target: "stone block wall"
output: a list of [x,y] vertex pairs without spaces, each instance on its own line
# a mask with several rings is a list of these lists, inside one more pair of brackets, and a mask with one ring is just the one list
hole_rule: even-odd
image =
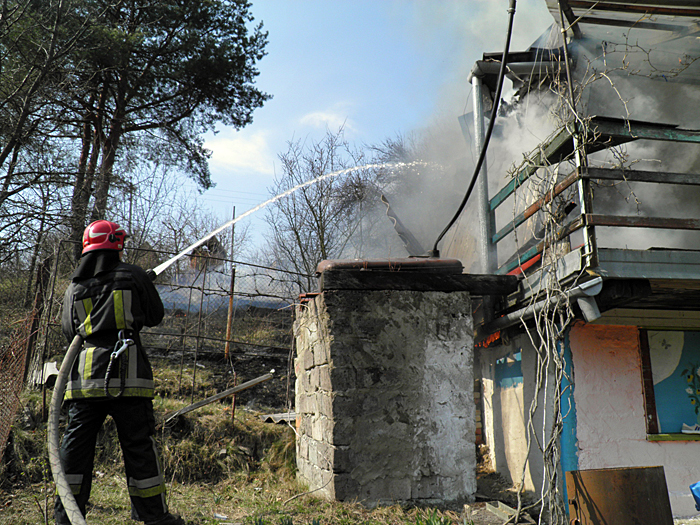
[[359,500],[370,506],[396,502],[435,504],[457,504],[472,500],[476,490],[475,423],[473,359],[473,332],[469,292],[327,290],[297,307],[295,324],[296,360],[297,461],[299,477],[328,498],[340,500]]

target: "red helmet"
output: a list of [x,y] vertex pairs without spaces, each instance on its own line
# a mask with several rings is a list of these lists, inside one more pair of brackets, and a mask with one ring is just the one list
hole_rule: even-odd
[[105,249],[121,251],[124,247],[124,242],[127,236],[126,231],[117,224],[106,220],[99,220],[90,224],[84,231],[82,244],[83,246],[82,255],[91,251]]

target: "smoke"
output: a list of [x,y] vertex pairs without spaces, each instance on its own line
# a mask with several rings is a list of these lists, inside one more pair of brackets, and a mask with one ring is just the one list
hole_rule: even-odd
[[278,309],[288,306],[299,293],[288,274],[267,268],[211,258],[209,263],[205,265],[202,261],[190,257],[190,264],[171,275],[167,283],[156,284],[165,309],[175,315],[181,315],[226,313],[229,306],[229,295],[232,277],[231,272],[234,271],[234,290],[233,305],[234,309],[245,309],[251,306],[262,308]]
[[[391,205],[392,211],[406,228],[413,234],[421,246],[424,253],[431,249],[436,238],[455,212],[472,174],[467,171],[465,157],[468,147],[462,136],[458,122],[454,120],[435,120],[432,124],[405,136],[397,137],[391,140],[401,145],[402,158],[388,160],[405,162],[407,166],[388,174],[381,191]],[[386,216],[387,207],[378,202],[370,219],[374,225],[374,236],[385,242],[364,244],[365,252],[359,255],[366,257],[406,257],[408,253],[399,240],[392,223]],[[378,145],[380,158],[386,151],[385,145]]]
[[[471,111],[471,87],[468,77],[472,67],[484,52],[502,50],[507,28],[507,3],[482,0],[465,3],[457,0],[434,3],[414,2],[408,11],[412,16],[411,25],[416,46],[443,43],[433,50],[436,66],[454,72],[437,95],[434,111],[420,128],[403,137],[412,157],[400,160],[422,162],[420,169],[405,170],[384,191],[394,211],[427,251],[455,213],[471,181],[477,154],[472,136],[465,136],[458,121],[458,116]],[[507,176],[506,168],[523,158],[519,146],[535,144],[546,137],[551,125],[541,127],[538,121],[546,117],[546,107],[539,105],[518,109],[518,115],[499,120],[518,121],[518,128],[507,131],[500,123],[492,142],[488,160],[490,177],[490,193],[494,194]],[[553,22],[545,3],[538,0],[526,0],[518,3],[511,49],[518,51],[525,49]],[[443,256],[460,258],[467,268],[476,269],[475,262],[478,258],[477,247],[472,238],[476,219],[472,196],[463,216],[442,243]],[[407,255],[384,213],[386,209],[378,205],[376,209],[376,236],[393,242],[363,244],[364,252],[355,256],[392,257]],[[397,16],[406,16],[405,3],[397,6]],[[473,117],[470,113],[466,117],[469,126],[473,127]],[[513,93],[508,81],[503,93]],[[452,20],[452,25],[446,28],[444,20]],[[434,38],[439,30],[441,38]]]
[[[434,57],[433,70],[428,69],[418,74],[445,77],[444,85],[435,93],[435,103],[432,114],[427,115],[420,128],[431,127],[436,121],[451,120],[466,112],[471,88],[468,79],[472,66],[486,52],[501,52],[505,43],[508,18],[508,2],[504,0],[497,1],[489,0],[446,0],[438,2],[427,2],[415,0],[409,6],[403,1],[395,3],[396,16],[408,17],[407,26],[416,47],[428,48]],[[525,50],[552,24],[553,20],[543,0],[518,0],[510,49],[517,51]],[[445,75],[445,71],[450,71],[451,75]]]
[[224,272],[221,267],[205,268],[199,268],[187,267],[173,275],[168,284],[158,284],[157,287],[162,301],[166,310],[186,314],[202,312],[209,313],[219,310],[225,310],[228,305],[228,299],[226,295],[230,280],[230,272]]
[[[473,176],[478,152],[474,149],[473,114],[469,113],[464,116],[465,130],[461,128],[456,118],[437,117],[427,126],[404,139],[412,161],[419,161],[410,170],[402,170],[383,191],[402,223],[412,232],[427,252],[453,216],[464,197]],[[509,181],[514,171],[524,161],[524,154],[535,148],[553,132],[556,123],[551,112],[552,97],[546,94],[514,108],[508,115],[498,117],[489,147],[486,165],[489,183],[489,192],[492,197]],[[468,271],[478,272],[479,247],[475,238],[477,221],[476,208],[477,193],[473,192],[461,217],[446,236],[439,248],[443,257],[459,258]],[[531,196],[542,181],[532,177],[533,188],[524,193],[528,199],[521,196],[517,202],[511,198],[498,210],[496,229],[513,220],[514,210],[520,211],[532,200]],[[393,243],[389,254],[380,252],[383,247],[374,246],[371,256],[378,257],[396,256],[405,257],[406,253],[399,244]],[[391,231],[391,224],[385,217],[381,225],[383,237],[396,238],[396,233]],[[509,255],[515,250],[514,240],[502,244],[502,257]],[[521,229],[521,242],[533,236],[533,225],[528,225],[528,233]],[[386,209],[379,208],[376,213],[383,214]]]
[[[505,2],[472,1],[468,11],[462,2],[416,3],[414,9],[417,42],[432,40],[424,36],[437,29],[437,20],[454,19],[455,29],[445,34],[446,48],[436,53],[436,60],[455,69],[451,83],[442,90],[434,114],[424,126],[410,135],[412,159],[424,161],[424,167],[403,174],[385,190],[395,212],[427,250],[454,214],[472,178],[476,154],[472,136],[465,136],[456,118],[463,112],[468,132],[473,128],[468,73],[483,51],[498,51],[506,29]],[[700,46],[688,39],[669,39],[658,31],[588,25],[582,40],[575,41],[569,50],[574,59],[574,73],[578,89],[577,110],[582,117],[595,116],[669,124],[693,129],[700,116],[700,94],[694,86],[700,67]],[[506,85],[506,99],[510,102],[508,115],[498,117],[487,158],[490,198],[506,185],[528,154],[544,143],[561,124],[565,92],[561,96],[552,89],[536,90],[516,101]],[[699,211],[700,191],[694,187],[623,182],[613,183],[594,183],[594,213],[646,217],[696,218]],[[693,173],[700,169],[700,145],[644,140],[592,154],[589,158],[590,165],[668,172]],[[696,232],[598,227],[597,232],[599,247],[646,249],[654,247],[686,248],[700,238]],[[495,232],[512,221],[514,217],[575,168],[571,161],[556,168],[541,168],[530,181],[496,211]],[[478,253],[475,194],[440,248],[442,256],[460,258],[468,271],[478,271]],[[543,2],[538,2],[539,9],[527,2],[518,2],[512,51],[525,50],[553,21]],[[541,232],[544,216],[541,212],[498,245],[499,264]],[[574,186],[552,208],[575,200],[578,206],[570,217],[581,212]],[[399,243],[393,242],[389,254],[373,251],[374,256],[406,256]],[[382,235],[397,239],[385,217]],[[466,26],[469,37],[460,34]]]
[[[593,26],[574,50],[577,62],[577,80],[584,87],[581,109],[585,114],[670,125],[682,128],[696,128],[700,113],[699,94],[695,86],[700,56],[700,47],[691,39],[669,39],[670,33],[636,28],[612,31]],[[594,186],[594,213],[641,217],[696,218],[700,209],[700,189],[693,186],[626,182],[599,183]],[[695,144],[641,140],[592,155],[590,159],[592,165],[604,167],[621,167],[665,173],[695,173],[700,167],[700,147]],[[664,248],[687,248],[700,241],[700,233],[687,231],[633,228],[599,228],[597,234],[599,247],[635,249]]]

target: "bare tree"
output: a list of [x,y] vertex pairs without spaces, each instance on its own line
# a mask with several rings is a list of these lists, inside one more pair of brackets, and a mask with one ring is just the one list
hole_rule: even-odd
[[66,69],[80,40],[84,36],[91,21],[88,11],[78,12],[77,6],[83,0],[48,0],[41,2],[26,0],[1,0],[0,8],[0,260],[4,258],[14,250],[23,251],[37,239],[27,233],[35,227],[44,233],[61,222],[61,211],[56,199],[72,177],[67,168],[70,164],[70,156],[53,135],[57,132],[55,96],[69,87]]
[[[195,188],[183,189],[183,174],[172,171],[169,166],[155,162],[139,164],[124,174],[113,188],[113,197],[108,211],[111,218],[126,228],[130,236],[126,247],[129,261],[145,267],[154,267],[168,259],[171,254],[179,252],[228,220],[218,216],[204,206]],[[234,233],[233,227],[226,229],[216,236],[215,240],[209,243],[209,248],[215,244],[221,247],[218,253],[219,258],[243,257],[250,244],[247,226],[241,225],[235,229],[235,254],[231,254],[231,237]],[[180,262],[172,269],[176,272],[183,266]]]
[[300,274],[296,282],[301,291],[308,291],[314,288],[314,275],[318,262],[325,259],[357,255],[352,252],[353,238],[358,232],[369,196],[378,201],[376,186],[377,171],[365,166],[365,154],[353,148],[344,140],[342,127],[337,133],[327,131],[325,137],[317,142],[289,141],[287,152],[278,155],[282,165],[282,172],[276,179],[271,191],[272,195],[278,195],[301,185],[298,189],[267,208],[265,218],[269,228],[267,235],[268,245],[264,254],[267,264]]

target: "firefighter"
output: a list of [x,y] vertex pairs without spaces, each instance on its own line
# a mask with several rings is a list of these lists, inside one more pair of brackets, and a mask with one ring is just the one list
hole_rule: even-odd
[[[155,424],[152,402],[154,387],[151,367],[138,333],[145,326],[154,326],[160,323],[164,314],[163,304],[156,289],[148,275],[141,267],[121,262],[121,256],[127,234],[124,229],[111,221],[99,220],[90,224],[84,231],[82,256],[64,296],[62,328],[69,341],[79,334],[83,340],[83,346],[72,368],[65,395],[68,412],[68,420],[60,451],[62,466],[83,516],[90,495],[96,438],[107,415],[111,415],[115,423],[124,459],[126,476],[131,503],[131,517],[148,525],[184,525],[185,521],[167,511],[164,479],[154,438]],[[56,498],[54,513],[57,525],[71,525],[60,498]]]

